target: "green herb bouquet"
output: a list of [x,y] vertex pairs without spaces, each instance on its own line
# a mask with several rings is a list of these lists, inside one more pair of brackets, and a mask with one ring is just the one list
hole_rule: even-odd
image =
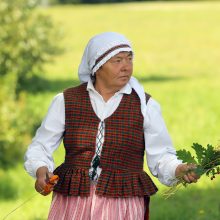
[[[198,176],[202,176],[204,174],[209,177],[212,181],[218,173],[219,175],[220,173],[220,146],[214,147],[212,145],[208,144],[206,148],[201,145],[197,143],[193,143],[192,148],[193,148],[195,152],[195,156],[192,155],[190,151],[182,150],[177,151],[177,155],[179,159],[180,159],[185,163],[190,164],[194,164],[195,168],[189,170],[186,172],[191,172],[191,171],[195,172]],[[179,188],[179,187],[184,186],[186,187],[188,183],[181,178],[183,177],[179,177],[177,183],[168,190],[168,191],[163,194],[167,198],[174,194]]]

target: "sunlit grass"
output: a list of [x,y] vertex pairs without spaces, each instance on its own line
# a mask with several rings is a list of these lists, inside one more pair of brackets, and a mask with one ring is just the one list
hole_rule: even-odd
[[[63,65],[54,66],[49,68],[52,74],[67,75],[71,73],[77,77],[77,72],[78,64],[81,58],[82,50],[90,37],[95,34],[106,31],[116,31],[125,34],[132,41],[135,51],[135,74],[143,74],[186,75],[190,76],[207,75],[220,73],[220,69],[216,64],[219,58],[218,46],[220,41],[220,34],[218,24],[220,3],[194,2],[188,2],[182,3],[177,2],[173,3],[138,3],[105,5],[95,6],[65,6],[61,12],[59,7],[50,8],[49,14],[53,16],[66,35],[64,43],[69,52],[61,58]],[[203,68],[200,67],[202,62]]]
[[[57,27],[62,29],[63,37],[59,42],[65,49],[65,53],[57,57],[54,62],[46,65],[46,71],[42,76],[50,80],[45,86],[45,90],[37,93],[28,93],[28,105],[33,114],[39,116],[39,123],[45,114],[53,96],[68,86],[77,84],[77,71],[84,47],[91,36],[104,31],[115,31],[125,34],[131,41],[135,51],[134,74],[143,83],[145,90],[153,96],[161,105],[162,112],[174,144],[177,149],[189,148],[194,141],[205,145],[209,143],[216,145],[220,139],[219,135],[220,127],[220,104],[219,100],[220,78],[220,30],[219,26],[220,16],[220,2],[161,2],[149,3],[141,3],[83,6],[58,6],[40,10],[52,17]],[[186,189],[182,189],[172,198],[166,201],[162,197],[162,193],[167,189],[154,179],[160,189],[157,196],[152,197],[152,220],[168,219],[189,220],[217,220],[219,202],[218,200],[220,176],[214,182],[204,177],[196,184],[191,185]],[[18,192],[16,200],[0,201],[0,218],[34,194],[34,180],[24,172],[22,165],[18,165],[17,169],[6,171]],[[38,195],[10,216],[7,220],[41,220],[46,219],[51,198]],[[55,154],[55,160],[57,165],[62,162],[64,153],[61,146]]]

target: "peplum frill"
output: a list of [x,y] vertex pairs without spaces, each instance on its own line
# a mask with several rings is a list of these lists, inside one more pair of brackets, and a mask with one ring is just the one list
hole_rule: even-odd
[[[135,172],[122,170],[109,170],[103,169],[97,183],[96,194],[100,196],[111,197],[121,197],[144,196],[149,196],[157,192],[157,188],[151,179],[146,172],[142,171]],[[69,166],[63,164],[54,171],[54,174],[59,175],[60,179],[54,189],[54,191],[62,194],[68,196],[90,196],[90,186],[91,182],[89,176],[89,169]]]
[[89,177],[88,168],[84,168],[74,167],[63,164],[62,164],[54,170],[54,174],[58,175],[59,176],[59,180],[57,184],[55,185],[54,190],[54,191],[62,194],[68,196],[89,196],[90,192],[90,181]]
[[98,181],[96,190],[96,194],[101,196],[110,197],[122,197],[143,196],[149,196],[155,194],[158,190],[156,186],[146,172],[142,171],[136,172],[129,171],[115,170],[102,170],[101,174]]

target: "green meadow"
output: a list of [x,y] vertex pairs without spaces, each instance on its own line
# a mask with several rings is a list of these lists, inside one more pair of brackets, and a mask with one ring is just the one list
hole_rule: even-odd
[[[56,6],[38,9],[43,13],[51,16],[56,26],[62,33],[62,38],[56,43],[64,48],[64,52],[58,56],[50,63],[46,64],[42,77],[27,88],[26,93],[29,111],[33,111],[33,116],[38,115],[40,123],[46,113],[52,99],[57,93],[62,92],[64,88],[77,85],[78,81],[77,70],[84,48],[90,37],[100,32],[111,31],[119,32],[127,36],[131,41],[135,52],[134,63],[134,74],[144,86],[146,91],[161,104],[161,110],[174,145],[178,149],[190,149],[192,143],[197,142],[205,146],[209,144],[218,145],[220,140],[220,45],[220,2],[156,2],[92,5]],[[206,177],[202,177],[197,183],[181,189],[168,199],[163,198],[163,194],[168,188],[159,183],[156,178],[152,177],[159,189],[158,193],[151,198],[151,208],[150,212],[151,220],[220,220],[220,174],[212,181]],[[46,197],[37,194],[34,189],[34,180],[25,172],[22,163],[15,168],[8,170],[5,179],[4,187],[6,193],[10,188],[14,189],[12,199],[0,199],[0,219],[32,196],[37,195],[14,212],[6,219],[11,220],[42,220],[46,219],[51,200],[51,195]],[[62,145],[54,154],[56,165],[61,164],[64,154]],[[40,85],[42,89],[35,90],[34,88]]]

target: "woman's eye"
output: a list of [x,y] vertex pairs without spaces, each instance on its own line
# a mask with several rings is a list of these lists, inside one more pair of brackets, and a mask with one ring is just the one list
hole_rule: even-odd
[[113,63],[120,63],[122,61],[119,59],[115,59],[117,60],[113,60]]

